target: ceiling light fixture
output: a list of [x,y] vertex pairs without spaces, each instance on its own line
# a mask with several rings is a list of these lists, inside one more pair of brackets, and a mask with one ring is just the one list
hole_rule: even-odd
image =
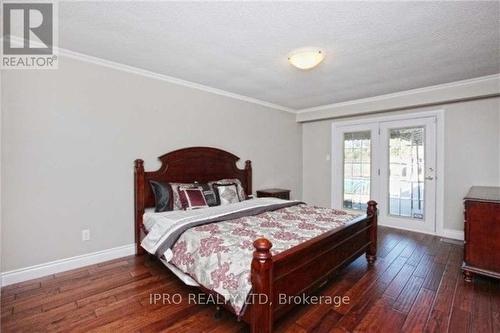
[[304,48],[292,51],[288,56],[288,59],[291,64],[297,68],[305,70],[313,68],[323,61],[325,55],[323,51],[317,48]]

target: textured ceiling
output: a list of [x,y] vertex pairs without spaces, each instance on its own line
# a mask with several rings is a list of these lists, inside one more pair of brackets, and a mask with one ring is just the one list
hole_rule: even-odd
[[[298,109],[362,98],[492,74],[500,73],[500,2],[238,2],[61,2],[59,9],[59,35],[60,47],[174,77],[292,108]],[[291,50],[307,46],[322,47],[326,53],[325,61],[312,71],[301,71],[289,66],[286,56]]]

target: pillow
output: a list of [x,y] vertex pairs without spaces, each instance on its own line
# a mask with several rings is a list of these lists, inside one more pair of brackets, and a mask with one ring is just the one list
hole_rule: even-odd
[[204,197],[209,207],[218,206],[220,203],[216,192],[211,185],[207,184],[200,184],[199,186],[203,187],[202,188]]
[[197,185],[199,184],[189,183],[170,183],[172,196],[172,210],[182,210],[183,208],[181,201],[180,202],[179,192],[178,190],[180,186],[195,187],[199,186]]
[[189,210],[209,207],[206,201],[204,196],[202,187],[198,186],[197,187],[189,186],[179,186],[178,190],[180,199],[182,206],[185,210]]
[[214,188],[217,192],[220,203],[220,205],[225,205],[239,202],[241,201],[239,195],[237,185],[236,183],[226,184],[214,183],[213,186]]
[[240,201],[246,200],[247,197],[244,189],[240,180],[235,178],[236,179],[222,179],[217,181],[211,182],[209,182],[209,185],[213,185],[214,183],[221,184],[236,184],[238,191],[238,195],[240,199]]
[[155,212],[160,212],[169,211],[173,210],[172,189],[169,184],[164,182],[150,181],[150,185],[155,198]]

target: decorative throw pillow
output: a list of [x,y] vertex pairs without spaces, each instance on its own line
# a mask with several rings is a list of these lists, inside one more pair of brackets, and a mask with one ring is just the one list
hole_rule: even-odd
[[155,181],[150,181],[150,185],[155,198],[155,212],[159,212],[170,211],[173,209],[172,190],[171,186],[168,183]]
[[214,188],[217,192],[219,198],[220,204],[221,205],[225,205],[239,202],[242,200],[240,200],[238,191],[237,184],[234,183],[230,184],[226,184],[214,183],[213,186]]
[[209,183],[209,185],[213,185],[214,183],[221,184],[236,184],[238,192],[238,195],[240,199],[240,201],[246,200],[246,194],[244,189],[240,180],[236,178],[232,179],[223,179]]
[[180,200],[184,209],[189,210],[203,208],[209,207],[208,206],[204,196],[202,187],[198,186],[197,187],[187,186],[180,186],[178,188]]
[[197,187],[198,185],[199,184],[189,183],[170,183],[172,196],[172,210],[183,210],[183,208],[179,195],[179,190],[178,190],[180,186],[193,187]]
[[203,190],[203,194],[205,199],[207,203],[210,207],[219,205],[219,200],[217,196],[216,192],[211,185],[207,184],[201,184],[198,186],[201,186]]

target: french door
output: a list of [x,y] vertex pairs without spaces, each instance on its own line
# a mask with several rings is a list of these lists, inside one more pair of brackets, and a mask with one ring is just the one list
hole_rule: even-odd
[[379,202],[379,224],[405,229],[431,233],[435,233],[436,189],[436,134],[435,117],[424,118],[404,119],[392,121],[381,121],[356,125],[333,125],[332,162],[332,207],[362,212],[366,210],[366,203],[370,198]]

